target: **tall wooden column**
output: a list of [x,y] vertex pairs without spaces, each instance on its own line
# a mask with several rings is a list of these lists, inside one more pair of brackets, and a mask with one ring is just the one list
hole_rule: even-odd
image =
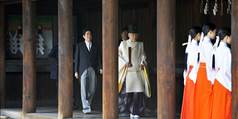
[[73,67],[73,53],[72,28],[73,30],[72,21],[72,11],[73,7],[72,6],[72,1],[74,0],[58,0],[58,17],[59,43],[58,53],[59,59],[59,75],[58,73],[59,79],[59,85],[58,110],[58,118],[61,119],[65,118],[72,117],[73,113],[73,109],[72,111],[73,105]]
[[1,53],[0,58],[0,108],[3,108],[5,105],[5,43],[4,28],[5,30],[4,25],[5,27],[4,22],[5,16],[4,11],[4,7],[3,3],[0,2],[0,55]]
[[23,52],[23,98],[22,109],[23,113],[30,113],[35,112],[36,108],[36,76],[35,57],[35,34],[34,36],[35,32],[33,30],[33,13],[32,0],[24,0],[22,1],[23,9],[23,47],[24,51]]
[[157,102],[157,118],[160,119],[175,119],[176,113],[175,94],[176,90],[175,85],[175,36],[175,0],[157,0],[157,97],[158,95]]
[[238,0],[232,0],[232,16],[231,23],[232,45],[232,117],[233,119],[237,119],[238,117],[238,35],[237,37],[238,31]]
[[102,0],[102,23],[103,39],[102,37],[103,43],[103,119],[117,119],[118,117],[118,106],[117,108],[118,96],[118,70],[117,66],[118,62],[118,51],[117,47],[118,41],[118,0]]

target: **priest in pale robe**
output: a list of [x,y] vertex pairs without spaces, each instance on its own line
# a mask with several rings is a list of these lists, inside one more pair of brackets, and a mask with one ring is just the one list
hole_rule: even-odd
[[128,33],[129,39],[120,43],[119,50],[119,60],[119,67],[119,77],[118,81],[119,87],[119,94],[121,91],[125,91],[127,96],[127,105],[130,115],[130,117],[139,117],[142,115],[144,108],[145,110],[144,97],[145,94],[148,97],[152,96],[151,95],[149,81],[146,69],[146,59],[144,49],[143,42],[138,42],[138,34],[137,27],[134,25],[130,25],[128,28]]

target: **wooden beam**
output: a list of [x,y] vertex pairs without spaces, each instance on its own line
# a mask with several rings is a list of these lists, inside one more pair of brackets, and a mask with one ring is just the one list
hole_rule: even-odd
[[237,119],[238,117],[238,35],[237,37],[238,31],[238,0],[232,0],[232,8],[231,23],[232,45],[232,49],[231,47],[232,53],[232,119]]
[[23,15],[23,45],[24,49],[23,54],[23,96],[22,109],[23,113],[31,113],[36,111],[36,76],[35,57],[35,36],[33,30],[33,6],[32,8],[33,5],[31,0],[24,0],[22,1]]
[[175,7],[175,0],[157,0],[157,118],[160,119],[175,119],[176,112],[175,95],[176,94],[175,81]]
[[[22,0],[0,0],[0,2],[1,2],[6,5],[13,4],[17,4],[22,2]],[[30,0],[34,2],[37,1],[41,1],[39,0]]]
[[0,58],[0,108],[6,107],[5,106],[5,38],[4,33],[5,27],[4,23],[6,22],[4,22],[5,16],[4,11],[5,7],[1,2],[0,5],[0,55],[1,53]]
[[103,119],[117,119],[118,117],[118,105],[117,107],[118,99],[118,71],[117,65],[118,63],[118,51],[117,47],[118,41],[118,0],[102,0],[102,18],[103,46]]
[[58,15],[59,41],[59,47],[58,51],[59,61],[59,91],[58,96],[59,94],[58,102],[59,100],[58,107],[58,117],[59,119],[68,118],[72,117],[73,113],[72,106],[73,108],[73,67],[73,47],[72,32],[73,28],[72,23],[72,8],[73,10],[72,4],[73,0],[58,0]]

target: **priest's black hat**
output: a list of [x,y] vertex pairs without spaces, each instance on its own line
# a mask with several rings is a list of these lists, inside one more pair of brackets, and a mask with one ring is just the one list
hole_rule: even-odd
[[129,25],[128,28],[128,33],[138,33],[138,30],[136,25]]

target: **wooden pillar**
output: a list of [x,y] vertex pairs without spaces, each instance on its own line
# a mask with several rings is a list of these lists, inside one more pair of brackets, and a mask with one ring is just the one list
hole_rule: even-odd
[[238,35],[237,37],[238,31],[238,0],[232,0],[232,8],[231,23],[232,45],[232,49],[231,47],[232,53],[232,119],[237,119],[238,117]]
[[58,50],[59,62],[59,72],[58,77],[59,75],[59,81],[58,108],[58,117],[59,119],[68,118],[72,117],[73,113],[73,86],[73,50],[72,29],[72,11],[73,7],[72,6],[72,1],[74,0],[58,0],[58,17],[59,43],[58,41],[59,46]]
[[118,117],[118,109],[117,105],[118,101],[118,67],[118,51],[117,47],[118,41],[118,0],[102,0],[102,28],[103,34],[102,38],[103,42],[103,119],[117,119]]
[[176,106],[175,101],[176,103],[175,96],[176,92],[175,83],[176,83],[175,78],[175,7],[175,0],[157,0],[157,98],[157,118],[160,119],[175,119],[176,113]]
[[24,48],[23,55],[23,96],[22,109],[23,113],[30,113],[35,112],[36,108],[36,76],[35,57],[35,40],[36,38],[33,31],[33,13],[32,0],[24,0],[22,1],[23,15],[23,50]]
[[4,7],[3,3],[0,2],[0,55],[1,53],[0,58],[0,108],[3,108],[5,105],[5,40],[4,31],[5,33],[4,28],[5,30],[4,25],[5,27],[4,22],[5,16],[4,11]]

